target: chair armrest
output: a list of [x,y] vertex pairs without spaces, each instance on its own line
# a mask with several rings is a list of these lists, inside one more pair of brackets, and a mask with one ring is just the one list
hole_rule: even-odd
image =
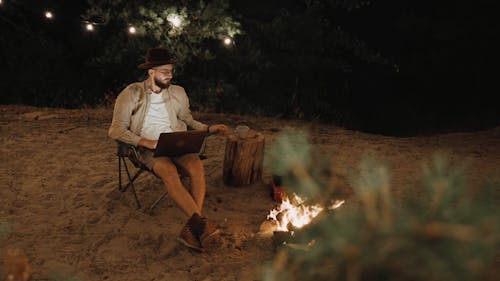
[[117,146],[117,156],[122,157],[128,157],[129,155],[129,150],[132,146],[135,150],[135,147],[132,145],[116,140]]
[[117,156],[122,157],[127,157],[137,169],[138,168],[149,170],[143,163],[139,161],[139,157],[137,149],[134,145],[128,144],[120,141],[116,141],[118,147]]

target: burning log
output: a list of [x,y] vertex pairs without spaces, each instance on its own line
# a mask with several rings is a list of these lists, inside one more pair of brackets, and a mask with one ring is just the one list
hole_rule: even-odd
[[277,227],[277,222],[274,220],[266,220],[260,225],[259,232],[256,234],[261,237],[266,238],[272,237],[273,233],[276,231]]

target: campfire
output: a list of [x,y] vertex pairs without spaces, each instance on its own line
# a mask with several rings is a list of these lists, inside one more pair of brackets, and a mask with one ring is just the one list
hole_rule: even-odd
[[289,198],[285,198],[279,206],[271,211],[267,217],[269,219],[276,221],[276,231],[290,231],[292,227],[295,229],[300,228],[307,224],[320,213],[324,209],[320,205],[316,205],[308,206],[303,204],[304,200],[300,197],[294,193],[291,201]]
[[271,211],[267,217],[267,221],[262,224],[261,229],[261,234],[266,235],[272,235],[276,238],[277,236],[282,237],[293,235],[294,230],[300,229],[309,223],[322,212],[326,209],[331,210],[338,208],[344,203],[344,200],[337,200],[330,205],[331,206],[324,207],[318,204],[312,205],[308,205],[304,204],[305,200],[296,194],[294,192],[291,196],[283,198],[282,203],[277,207]]

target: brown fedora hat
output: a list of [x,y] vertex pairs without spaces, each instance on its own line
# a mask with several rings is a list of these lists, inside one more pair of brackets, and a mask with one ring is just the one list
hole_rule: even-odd
[[146,56],[146,62],[142,63],[143,64],[138,65],[138,68],[145,70],[149,69],[153,67],[168,64],[173,64],[175,61],[168,50],[164,48],[150,48],[152,49],[148,49]]

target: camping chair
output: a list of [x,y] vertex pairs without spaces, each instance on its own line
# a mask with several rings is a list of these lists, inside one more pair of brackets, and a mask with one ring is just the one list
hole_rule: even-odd
[[[147,172],[151,173],[156,176],[153,170],[149,168],[139,161],[137,149],[135,146],[120,141],[116,141],[117,143],[118,169],[119,180],[118,185],[118,190],[121,192],[126,192],[129,188],[134,197],[137,209],[141,209],[141,204],[135,189],[134,182],[143,172]],[[166,190],[159,198],[155,200],[149,208],[152,211],[158,204],[162,200],[169,194]],[[199,154],[200,159],[203,160],[207,158],[204,153],[207,139],[206,140],[206,136]],[[134,176],[133,176],[127,164],[126,158],[130,161],[136,169]],[[125,171],[126,179],[128,179],[128,183],[124,184],[122,180],[123,169]]]

